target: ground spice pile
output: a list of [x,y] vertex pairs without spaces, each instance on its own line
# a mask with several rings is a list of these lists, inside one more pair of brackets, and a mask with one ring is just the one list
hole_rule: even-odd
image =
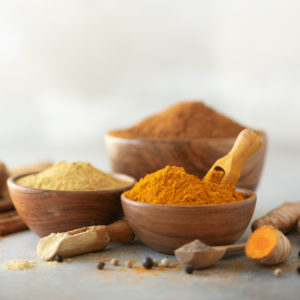
[[27,187],[49,190],[81,191],[99,190],[117,188],[123,187],[129,185],[129,183],[104,172],[92,166],[90,163],[78,161],[70,163],[63,161],[56,164],[39,173],[22,177],[17,180],[17,184]]
[[237,136],[245,127],[239,124],[227,117],[217,112],[213,109],[207,106],[202,102],[185,101],[174,105],[158,114],[149,117],[130,128],[124,130],[112,131],[110,133],[111,135],[130,139],[138,138],[142,139],[169,140],[176,139],[176,140],[208,138],[213,138],[222,137],[224,138]]
[[29,269],[34,268],[35,264],[37,264],[37,261],[31,261],[20,259],[15,259],[10,262],[11,263],[6,263],[4,266],[5,269],[8,270],[17,270],[21,271]]
[[196,176],[186,173],[183,167],[167,166],[166,167],[153,173],[147,175],[138,181],[133,188],[125,192],[125,196],[129,199],[140,202],[156,204],[189,205],[205,205],[229,203],[244,200],[248,197],[241,192],[237,192],[234,186],[227,184],[204,183]]

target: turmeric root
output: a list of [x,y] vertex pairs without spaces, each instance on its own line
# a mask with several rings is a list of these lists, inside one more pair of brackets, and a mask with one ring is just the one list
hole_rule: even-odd
[[[271,225],[284,233],[288,232],[296,226],[297,222],[300,218],[300,202],[286,202],[271,211],[266,215],[256,220],[252,223],[251,227],[253,231],[258,228],[265,225]],[[298,222],[298,230],[300,233],[300,225]]]
[[291,253],[291,245],[289,241],[283,233],[272,226],[266,225],[259,228],[252,233],[247,242],[245,250],[247,257],[255,261],[260,264],[265,265],[272,265],[281,263],[287,260]]

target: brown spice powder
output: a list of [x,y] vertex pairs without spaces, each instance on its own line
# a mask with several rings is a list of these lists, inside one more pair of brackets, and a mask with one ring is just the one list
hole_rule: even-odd
[[202,102],[185,101],[174,105],[158,114],[149,117],[128,129],[115,131],[111,131],[110,134],[114,136],[131,139],[137,138],[141,139],[168,140],[201,139],[202,138],[225,138],[237,136],[244,127],[227,117],[217,112],[213,109],[207,106]]

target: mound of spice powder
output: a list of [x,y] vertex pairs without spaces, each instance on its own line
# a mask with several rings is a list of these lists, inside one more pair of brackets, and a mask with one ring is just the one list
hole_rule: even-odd
[[204,183],[196,176],[186,173],[183,167],[167,166],[166,167],[153,173],[147,175],[136,183],[133,188],[125,192],[125,195],[128,199],[140,202],[156,204],[181,205],[207,205],[228,203],[240,201],[247,199],[247,195],[240,192],[237,192],[235,186],[227,184]]
[[129,139],[140,138],[140,139],[169,140],[175,139],[176,140],[208,138],[224,138],[237,136],[245,127],[239,124],[227,117],[217,112],[213,109],[207,106],[202,102],[185,101],[176,104],[158,114],[149,117],[128,129],[112,131],[111,130],[110,135]]
[[119,179],[92,166],[90,163],[78,161],[70,163],[63,161],[52,166],[41,172],[35,174],[24,176],[17,180],[17,184],[27,187],[49,190],[79,191],[87,191],[109,189],[124,187],[130,184],[128,182]]

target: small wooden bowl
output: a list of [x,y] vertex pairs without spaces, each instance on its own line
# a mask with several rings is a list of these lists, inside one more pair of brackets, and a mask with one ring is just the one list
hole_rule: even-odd
[[245,231],[253,215],[256,203],[256,194],[247,189],[237,189],[249,195],[247,200],[232,203],[216,205],[165,205],[151,204],[133,201],[128,199],[122,194],[121,199],[123,210],[130,226],[134,232],[144,244],[156,251],[174,255],[174,250],[183,245],[197,239],[211,246],[231,244],[235,242]]
[[113,175],[119,178],[131,182],[128,186],[116,189],[93,191],[62,191],[37,189],[20,186],[15,181],[19,178],[28,174],[12,177],[8,179],[8,185],[10,196],[17,211],[27,226],[34,232],[41,237],[47,236],[51,233],[63,232],[86,226],[103,224],[104,225],[109,224],[121,218],[123,214],[121,205],[120,196],[124,191],[131,188],[135,182],[134,178],[126,175],[113,173]]
[[[168,165],[172,165],[186,168],[185,169],[187,173],[194,174],[202,179],[216,160],[222,157],[230,151],[235,141],[235,138],[216,138],[208,139],[186,140],[171,141],[127,139],[116,137],[108,133],[106,136],[106,145],[108,154],[113,172],[121,173],[125,173],[137,179],[144,177],[147,173],[151,173]],[[237,184],[238,187],[243,187],[255,191],[261,175],[263,167],[266,150],[267,140],[265,133],[259,130],[263,143],[261,149],[248,160],[243,167],[240,179]]]

